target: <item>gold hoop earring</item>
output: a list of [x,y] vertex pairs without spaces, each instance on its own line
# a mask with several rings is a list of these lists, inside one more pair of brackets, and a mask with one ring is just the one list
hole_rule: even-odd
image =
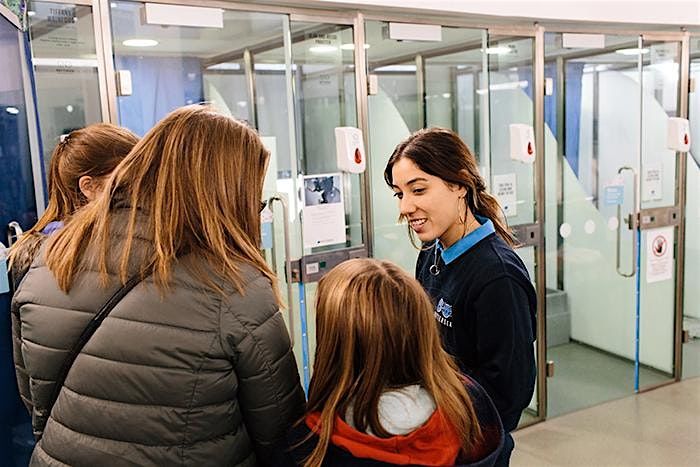
[[[463,218],[462,215],[460,207],[460,200],[464,199],[464,197],[459,197],[458,200],[458,217],[461,225],[462,224],[466,224],[467,213],[465,208],[465,213]],[[466,203],[465,206],[466,208]]]

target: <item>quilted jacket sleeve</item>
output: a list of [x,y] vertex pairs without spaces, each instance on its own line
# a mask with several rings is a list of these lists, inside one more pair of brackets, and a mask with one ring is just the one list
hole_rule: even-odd
[[20,395],[23,402],[31,415],[33,408],[29,386],[29,376],[25,366],[21,348],[21,322],[18,309],[13,308],[11,313],[12,327],[13,354],[15,370]]
[[258,462],[274,466],[276,462],[274,446],[284,439],[292,425],[303,416],[305,404],[296,363],[285,324],[276,304],[270,283],[266,278],[259,276],[248,284],[244,295],[235,294],[222,304],[221,319],[221,338],[223,347],[231,356],[239,382],[238,399],[246,428],[254,447]]

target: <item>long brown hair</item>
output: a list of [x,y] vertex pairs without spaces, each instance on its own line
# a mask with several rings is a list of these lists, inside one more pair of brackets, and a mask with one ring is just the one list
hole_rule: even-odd
[[379,423],[378,402],[384,390],[418,383],[429,392],[462,441],[463,448],[467,453],[482,437],[473,406],[454,362],[442,347],[430,300],[419,283],[393,263],[371,259],[353,259],[340,264],[321,279],[318,288],[316,307],[317,344],[313,375],[309,389],[308,412],[320,412],[319,442],[305,463],[307,467],[321,465],[332,434],[336,415],[344,416],[349,404],[353,403],[353,419],[359,431],[369,429],[379,437],[391,436]]
[[[465,188],[467,192],[465,199],[466,207],[475,215],[486,217],[492,221],[497,232],[508,245],[514,246],[516,242],[508,227],[497,199],[487,192],[485,184],[479,172],[474,154],[456,133],[451,130],[443,128],[420,129],[397,145],[387,164],[384,173],[384,179],[389,186],[393,187],[393,176],[392,171],[394,164],[403,158],[409,159],[422,171],[440,178],[446,183]],[[409,225],[409,235],[413,232]]]
[[[119,260],[119,276],[123,283],[127,280],[130,262],[136,261],[142,274],[151,264],[155,281],[161,291],[167,291],[174,263],[184,254],[194,253],[213,266],[221,278],[232,284],[242,293],[243,287],[239,269],[241,263],[250,264],[268,278],[277,292],[276,278],[260,253],[260,224],[259,209],[264,175],[269,155],[256,132],[236,119],[220,114],[209,106],[191,105],[174,110],[148,132],[114,172],[100,198],[79,213],[48,245],[47,264],[55,276],[62,290],[69,291],[78,270],[86,268],[81,257],[88,246],[95,247],[102,280],[106,282],[108,276],[107,265],[111,245],[110,222],[118,206],[128,208],[129,218]],[[137,217],[141,217],[138,227],[145,230],[152,239],[153,251],[143,256],[132,247],[137,237]],[[208,286],[221,290],[207,275],[189,271]]]
[[25,232],[13,247],[9,258],[12,264],[20,251],[35,243],[35,239],[49,223],[56,221],[65,221],[80,208],[89,202],[78,186],[81,177],[88,176],[99,179],[108,176],[131,150],[138,141],[138,137],[127,129],[107,123],[96,123],[71,132],[55,147],[50,160],[48,179],[48,203],[46,209],[35,225]]

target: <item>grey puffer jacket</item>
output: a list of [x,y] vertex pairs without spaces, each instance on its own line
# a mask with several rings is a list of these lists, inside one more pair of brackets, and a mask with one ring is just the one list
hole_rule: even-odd
[[[89,269],[77,276],[69,295],[62,292],[45,264],[42,249],[13,298],[13,331],[15,338],[15,356],[20,392],[32,411],[34,430],[43,434],[33,454],[32,465],[70,466],[175,465],[255,465],[276,463],[274,447],[304,411],[304,398],[286,327],[277,307],[269,280],[249,265],[240,265],[246,289],[243,295],[217,277],[210,266],[192,255],[181,258],[173,269],[170,289],[162,296],[149,276],[119,302],[77,357],[50,415],[45,408],[64,357],[94,314],[119,287],[116,275],[112,275],[106,288],[101,287],[93,254],[89,248],[85,255]],[[108,270],[114,271],[124,232],[115,227],[114,256],[108,263]],[[223,295],[203,286],[194,276],[206,274],[226,291]],[[145,236],[135,242],[136,251],[147,251],[151,244]],[[127,218],[125,209],[117,215],[112,225],[125,226]]]

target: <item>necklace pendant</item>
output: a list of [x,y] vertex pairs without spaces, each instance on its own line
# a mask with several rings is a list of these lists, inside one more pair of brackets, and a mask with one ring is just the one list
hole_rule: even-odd
[[431,275],[436,276],[440,273],[440,270],[436,263],[430,266],[429,271]]

